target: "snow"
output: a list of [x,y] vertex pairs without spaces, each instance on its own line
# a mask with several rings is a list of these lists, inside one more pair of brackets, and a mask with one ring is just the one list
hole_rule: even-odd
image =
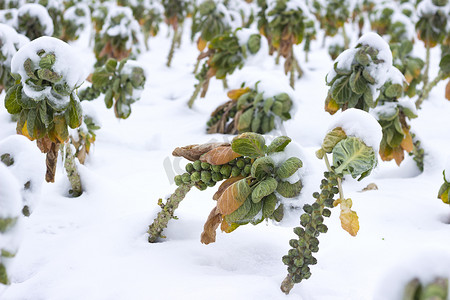
[[[45,157],[36,146],[36,145],[25,137],[20,135],[12,135],[0,141],[0,156],[7,153],[14,159],[14,164],[9,167],[8,168],[21,186],[21,195],[24,203],[23,204],[29,207],[31,213],[37,205],[40,199],[41,188],[45,174]],[[26,189],[24,187],[29,181],[30,187]]]
[[18,16],[20,19],[23,15],[28,14],[29,16],[38,18],[38,19],[40,23],[44,28],[44,34],[47,36],[51,36],[53,33],[54,28],[53,26],[53,22],[49,14],[48,13],[46,8],[39,4],[35,3],[28,3],[26,4],[21,6],[18,10]]
[[[153,47],[137,59],[146,69],[148,76],[141,100],[133,104],[132,113],[127,120],[117,120],[112,111],[105,108],[102,97],[89,103],[102,123],[92,152],[85,166],[79,166],[85,192],[78,198],[67,198],[69,184],[59,160],[55,184],[42,184],[41,200],[30,217],[23,219],[24,239],[10,269],[12,285],[0,291],[1,300],[33,299],[106,299],[262,299],[345,300],[397,299],[406,281],[418,276],[424,280],[448,273],[450,246],[446,241],[450,233],[450,210],[436,196],[441,184],[450,145],[449,102],[444,98],[445,82],[439,83],[422,106],[418,118],[411,120],[411,129],[419,137],[426,152],[424,173],[420,173],[411,157],[407,156],[399,168],[394,162],[380,162],[371,175],[359,182],[351,179],[343,181],[344,196],[353,199],[353,208],[359,215],[360,229],[357,237],[351,237],[341,228],[338,211],[333,208],[331,217],[324,221],[330,230],[320,236],[320,250],[317,254],[318,264],[312,267],[312,277],[294,287],[289,297],[280,292],[279,285],[288,272],[280,259],[289,249],[288,241],[295,237],[291,229],[299,223],[300,209],[286,207],[287,213],[282,223],[263,222],[257,226],[245,225],[229,235],[218,231],[216,243],[206,246],[199,242],[205,220],[216,203],[211,199],[216,189],[209,189],[203,192],[193,189],[177,209],[178,220],[171,220],[164,233],[167,237],[162,243],[148,244],[146,230],[159,211],[158,199],[174,191],[173,176],[180,173],[186,160],[170,156],[174,147],[197,143],[232,141],[232,136],[205,133],[209,113],[228,99],[220,81],[212,79],[206,99],[198,99],[191,111],[186,105],[196,81],[192,72],[198,53],[196,45],[190,43],[189,34],[190,19],[186,19],[181,47],[176,50],[171,69],[165,66],[170,41],[167,25],[161,24],[161,32],[150,40]],[[303,45],[295,46],[296,55],[306,74],[296,82],[297,113],[277,131],[292,138],[301,150],[292,154],[303,160],[304,186],[295,207],[315,201],[311,194],[318,190],[326,166],[314,154],[330,126],[341,113],[330,116],[323,108],[328,89],[323,80],[333,63],[322,46],[320,36],[312,44],[309,63],[304,61]],[[281,65],[275,65],[271,56],[253,66],[253,75],[278,77],[266,89],[283,89],[278,82],[288,82]],[[16,126],[3,106],[4,92],[0,97],[0,137],[16,136]],[[246,67],[229,77],[230,88],[240,87]],[[440,49],[436,47],[431,50],[432,63],[430,73],[437,74]],[[92,53],[84,50],[82,62],[88,64],[94,61]],[[379,190],[359,192],[370,183],[375,183]],[[424,54],[422,43],[415,43],[417,53]],[[38,163],[45,163],[43,156]]]
[[445,175],[444,175],[447,181],[450,182],[450,156],[447,160],[447,163],[445,167],[444,172]]
[[359,138],[368,146],[373,148],[376,154],[378,153],[380,144],[382,137],[382,131],[381,127],[374,117],[368,113],[358,109],[351,108],[346,110],[335,117],[329,128],[330,131],[337,127],[341,127],[348,136],[353,136]]
[[[4,164],[0,162],[0,178],[3,178],[0,182],[0,219],[15,218],[19,216],[21,212],[21,207],[20,190],[19,185],[12,174]],[[0,250],[4,245],[0,244]]]
[[0,10],[0,22],[6,25],[8,25],[14,28],[17,28],[18,24],[18,10],[16,9],[9,9],[5,10]]
[[55,101],[58,105],[65,106],[70,100],[69,96],[56,98],[52,94],[52,88],[48,87],[44,90],[38,92],[31,88],[26,82],[29,77],[24,68],[24,63],[29,57],[33,62],[36,69],[38,69],[40,58],[37,53],[42,49],[47,53],[54,53],[56,58],[55,62],[52,68],[54,72],[62,75],[62,80],[66,82],[71,89],[79,86],[87,76],[88,67],[81,63],[73,64],[73,62],[82,62],[82,58],[78,54],[76,50],[66,43],[56,38],[44,36],[36,39],[19,49],[12,59],[11,64],[11,72],[19,74],[23,85],[23,90],[30,98],[39,99],[46,97]]
[[6,59],[1,63],[8,66],[9,66],[12,58],[19,48],[20,48],[28,42],[29,42],[29,39],[23,35],[17,33],[13,28],[9,26],[4,24],[0,24],[0,51]]

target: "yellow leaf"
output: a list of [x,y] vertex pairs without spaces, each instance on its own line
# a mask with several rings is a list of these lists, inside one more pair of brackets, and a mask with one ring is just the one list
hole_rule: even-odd
[[23,135],[32,141],[35,139],[31,137],[28,132],[27,125],[27,121],[25,121],[24,125],[19,131],[18,129],[18,134],[22,134]]
[[325,111],[326,111],[332,115],[336,113],[340,108],[336,101],[329,96],[330,97],[327,97],[325,105]]
[[205,48],[207,44],[207,41],[204,40],[200,37],[199,36],[197,43],[197,47],[199,51],[203,51]]
[[356,213],[356,212],[351,210],[352,204],[352,200],[350,199],[343,199],[340,203],[341,213],[340,215],[341,225],[343,229],[353,236],[356,236],[359,230],[359,224],[358,217]]
[[212,165],[221,165],[225,164],[238,157],[242,155],[238,154],[232,150],[231,145],[229,146],[221,146],[213,149],[204,154],[200,157],[201,162],[206,162]]
[[445,94],[445,98],[450,101],[450,80],[449,80],[446,86]]
[[412,138],[408,130],[405,130],[404,132],[405,136],[400,145],[404,150],[408,152],[412,152],[414,147]]
[[232,100],[236,100],[242,95],[250,91],[250,88],[246,87],[247,88],[243,88],[231,90],[227,93],[227,96]]

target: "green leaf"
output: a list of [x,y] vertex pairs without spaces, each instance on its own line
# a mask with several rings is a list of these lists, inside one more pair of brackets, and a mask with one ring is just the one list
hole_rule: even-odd
[[107,108],[109,109],[110,108],[113,106],[113,93],[112,89],[108,89],[105,95],[104,100],[105,103]]
[[388,86],[385,91],[385,95],[390,98],[400,98],[402,94],[403,90],[403,89],[402,85],[398,84],[392,84]]
[[6,271],[6,267],[2,264],[4,263],[0,263],[0,284],[7,285],[9,284],[9,281],[8,276]]
[[19,113],[23,109],[17,100],[17,96],[18,92],[21,92],[21,89],[19,90],[20,85],[15,85],[11,87],[10,87],[7,92],[5,98],[5,107],[10,114],[15,114]]
[[259,213],[262,209],[263,205],[263,201],[257,202],[259,203],[255,203],[252,201],[250,201],[251,205],[251,209],[250,210],[244,218],[242,218],[238,224],[242,225],[248,223],[248,222],[252,222],[255,226],[256,224],[254,223],[258,223],[263,220],[261,219],[256,219],[255,221],[255,218]]
[[35,134],[35,124],[37,115],[37,111],[34,109],[30,109],[27,116],[27,127],[28,135],[33,138],[36,138],[34,132]]
[[109,58],[105,64],[105,67],[106,71],[111,73],[115,72],[117,65],[117,60],[113,59],[114,58]]
[[255,204],[256,203],[260,201],[265,197],[273,193],[277,188],[278,183],[276,179],[270,177],[260,182],[254,189],[252,193],[252,200]]
[[284,205],[282,204],[280,204],[273,213],[272,216],[273,219],[278,222],[281,222],[284,216]]
[[285,179],[293,175],[297,170],[303,166],[302,162],[299,158],[295,157],[292,157],[288,159],[278,168],[277,173],[278,177],[282,179]]
[[93,74],[92,79],[93,87],[97,89],[110,85],[110,81],[111,73],[107,72],[106,70],[102,68],[97,68]]
[[39,67],[42,69],[51,69],[54,64],[56,60],[55,56],[53,53],[49,53],[42,57],[39,63]]
[[264,152],[265,140],[263,136],[257,133],[247,132],[248,133],[243,133],[234,138],[232,142],[232,150],[238,154],[252,158],[256,158],[264,156]]
[[265,157],[260,157],[253,162],[251,169],[251,176],[259,180],[263,179],[265,176],[272,173],[275,167],[275,163],[274,163],[273,159],[267,156],[263,156]]
[[254,108],[248,108],[239,118],[239,120],[237,125],[237,129],[240,133],[241,132],[249,131],[254,115]]
[[362,73],[363,76],[366,81],[370,84],[374,84],[375,82],[375,80],[370,74],[367,70],[368,69],[364,69]]
[[[347,137],[346,133],[344,131],[341,127],[336,127],[338,128],[335,128],[329,132],[328,132],[323,141],[321,149],[325,152],[321,154],[327,153],[331,153],[336,144]],[[317,158],[323,159],[323,155]]]
[[17,222],[18,218],[16,217],[14,218],[0,218],[0,233],[4,233],[14,226]]
[[275,101],[273,97],[268,97],[270,98],[265,99],[263,109],[266,114],[268,114],[271,109],[274,102]]
[[74,129],[80,126],[82,122],[82,109],[80,103],[71,97],[71,100],[67,109],[65,113],[66,118],[66,122],[70,128]]
[[365,53],[361,50],[360,50],[356,53],[355,57],[356,61],[361,65],[364,66],[368,66],[370,63],[370,57]]
[[45,101],[41,101],[38,105],[39,117],[42,122],[45,126],[47,128],[49,127],[50,123],[50,121],[47,112],[47,105]]
[[286,136],[281,136],[276,138],[275,138],[269,146],[267,147],[266,152],[268,154],[284,151],[284,150],[288,144],[292,141],[291,138],[290,138]]
[[282,196],[286,198],[292,198],[297,197],[300,193],[302,189],[303,186],[301,180],[300,180],[293,184],[292,184],[286,181],[280,181],[278,184],[276,191]]
[[60,81],[62,79],[62,75],[57,74],[57,73],[52,71],[48,69],[39,69],[37,72],[39,78],[45,80],[46,80],[52,83],[56,83]]
[[249,196],[240,207],[230,214],[224,217],[225,219],[229,224],[234,223],[244,218],[252,208],[252,204],[251,197]]
[[350,77],[350,86],[353,92],[359,94],[363,94],[367,88],[366,82],[364,78],[361,75],[361,71],[355,71],[357,72],[353,72]]
[[377,159],[373,148],[367,146],[359,138],[353,137],[348,137],[337,144],[332,151],[333,155],[333,164],[337,173],[350,174],[354,178],[368,172],[370,173],[377,164]]
[[339,104],[343,104],[347,102],[351,97],[352,96],[352,92],[349,84],[350,76],[344,76],[342,77],[337,79],[333,84],[330,90],[331,95],[334,100]]
[[254,54],[258,52],[260,50],[261,44],[261,36],[258,34],[252,34],[249,38],[248,43],[247,41],[247,46],[250,52],[250,53]]
[[440,70],[442,72],[447,75],[450,74],[450,54],[446,54],[441,60],[439,64]]
[[271,109],[274,114],[280,117],[282,116],[283,110],[283,104],[279,101],[276,100],[273,104]]
[[264,198],[262,202],[263,202],[262,214],[264,219],[272,216],[276,208],[276,207],[278,200],[275,194],[272,193]]
[[34,73],[35,70],[33,61],[29,58],[24,62],[24,68],[27,75],[31,78],[35,80],[39,80],[38,79]]
[[237,106],[236,104],[238,111],[247,105],[248,105],[248,101],[249,101],[252,95],[252,93],[250,92],[249,92],[242,94],[237,100]]

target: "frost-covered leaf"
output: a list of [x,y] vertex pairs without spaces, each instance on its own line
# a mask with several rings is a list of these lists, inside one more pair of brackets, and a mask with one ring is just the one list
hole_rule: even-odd
[[252,158],[256,158],[264,156],[264,152],[265,140],[263,136],[256,133],[248,132],[239,135],[233,139],[232,143],[232,147],[233,151],[241,155],[246,156]]
[[251,176],[259,180],[263,179],[265,176],[272,173],[275,167],[275,164],[272,158],[265,156],[266,157],[261,157],[255,160],[252,165],[251,170]]
[[278,168],[277,173],[278,177],[282,179],[285,179],[293,175],[297,170],[303,166],[303,165],[302,161],[298,158],[296,157],[292,157],[288,159]]
[[254,189],[252,193],[252,197],[251,197],[253,202],[256,203],[260,201],[265,197],[273,193],[277,188],[278,183],[276,179],[270,177],[260,182]]
[[402,94],[403,90],[403,89],[402,85],[398,84],[392,84],[388,86],[385,91],[385,95],[390,98],[400,98]]
[[[377,160],[374,150],[366,145],[359,138],[353,137],[349,137],[339,142],[333,149],[333,163],[337,173],[350,174],[354,178],[361,175],[368,176],[375,166],[376,166]],[[362,176],[358,179],[360,180],[364,177]]]
[[245,178],[234,183],[225,190],[219,198],[217,205],[219,212],[223,215],[227,215],[231,213],[237,209],[241,206],[252,191]]
[[267,148],[266,151],[267,154],[276,153],[274,152],[279,152],[283,151],[288,144],[292,141],[291,138],[290,138],[286,136],[282,136],[275,138]]
[[201,156],[200,159],[202,162],[206,162],[212,165],[221,165],[225,164],[238,157],[241,156],[241,155],[234,152],[231,148],[231,146],[220,146],[209,151]]
[[301,180],[300,180],[293,184],[292,184],[286,181],[282,181],[278,182],[278,185],[276,191],[282,196],[286,198],[292,198],[297,197],[300,193],[302,189],[303,186]]
[[320,159],[322,159],[326,153],[331,153],[336,144],[347,137],[346,133],[345,133],[341,127],[338,127],[328,132],[324,139],[322,144],[322,148],[316,152],[316,156]]

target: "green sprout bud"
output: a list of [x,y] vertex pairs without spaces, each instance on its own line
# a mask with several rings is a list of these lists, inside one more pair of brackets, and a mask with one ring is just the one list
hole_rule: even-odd
[[198,181],[196,184],[196,187],[200,190],[202,191],[207,189],[207,185],[203,182],[202,181]]
[[299,251],[296,249],[291,249],[288,251],[288,255],[291,256],[299,256]]
[[311,216],[307,213],[303,213],[300,218],[300,219],[302,226],[307,226],[302,224],[302,223],[309,224],[311,221]]
[[194,162],[193,165],[194,169],[198,171],[201,171],[202,167],[201,166],[201,162],[202,161],[198,160]]
[[197,182],[201,180],[201,176],[200,172],[196,171],[197,172],[193,172],[190,177],[192,182],[196,183]]
[[312,209],[315,211],[320,211],[321,206],[320,205],[320,204],[316,202],[312,204]]
[[304,260],[301,258],[298,258],[294,259],[294,265],[298,267],[300,267],[304,264]]
[[245,165],[245,161],[241,158],[237,160],[236,165],[238,168],[242,170],[243,168],[244,170]]
[[179,186],[183,184],[182,176],[180,175],[176,175],[174,178],[175,183],[178,187]]
[[194,168],[192,163],[188,163],[185,168],[186,172],[191,173],[194,171]]
[[294,275],[292,278],[293,282],[297,284],[301,282],[303,278],[301,277],[303,276],[298,275]]
[[314,245],[310,245],[309,250],[310,248],[311,252],[316,253],[319,251],[319,247]]
[[333,208],[334,207],[333,202],[334,204],[334,200],[332,198],[328,198],[330,199],[326,199],[324,202],[324,205],[329,208]]
[[292,239],[289,241],[289,245],[294,248],[297,248],[299,245],[298,240],[294,239]]
[[314,192],[313,194],[313,198],[317,198],[315,199],[319,198],[320,194],[318,192]]
[[285,265],[289,265],[291,261],[291,259],[288,255],[284,255],[282,258],[282,261]]
[[250,174],[251,170],[251,164],[247,164],[247,166],[246,164],[242,172],[246,175],[243,176],[248,176]]
[[305,232],[303,228],[299,227],[295,227],[293,230],[296,235],[300,237],[301,237],[305,235]]
[[312,206],[308,204],[306,204],[303,206],[303,210],[307,213],[311,214],[313,210]]
[[212,175],[212,180],[216,182],[218,182],[222,180],[223,178],[221,174],[217,172],[213,172]]
[[325,217],[330,217],[331,213],[331,211],[329,209],[325,208],[324,208],[322,212],[322,215]]
[[181,175],[182,177],[183,184],[184,183],[190,183],[191,181],[191,177],[189,173],[185,173]]
[[214,187],[216,184],[216,182],[212,180],[208,181],[210,182],[206,182],[206,185],[209,187]]
[[324,224],[320,224],[317,226],[317,230],[321,233],[326,233],[328,231],[328,227]]
[[230,165],[223,165],[220,170],[220,172],[225,178],[229,178],[231,174],[232,168]]
[[205,162],[201,162],[201,168],[204,170],[210,170],[211,166],[210,164]]
[[201,180],[206,183],[210,182],[212,177],[211,172],[207,171],[202,171],[201,174]]
[[220,171],[222,167],[221,165],[212,165],[211,168],[212,166],[212,171],[216,172],[220,172]]
[[241,170],[236,166],[235,165],[232,169],[231,176],[234,177],[239,176],[241,174]]

